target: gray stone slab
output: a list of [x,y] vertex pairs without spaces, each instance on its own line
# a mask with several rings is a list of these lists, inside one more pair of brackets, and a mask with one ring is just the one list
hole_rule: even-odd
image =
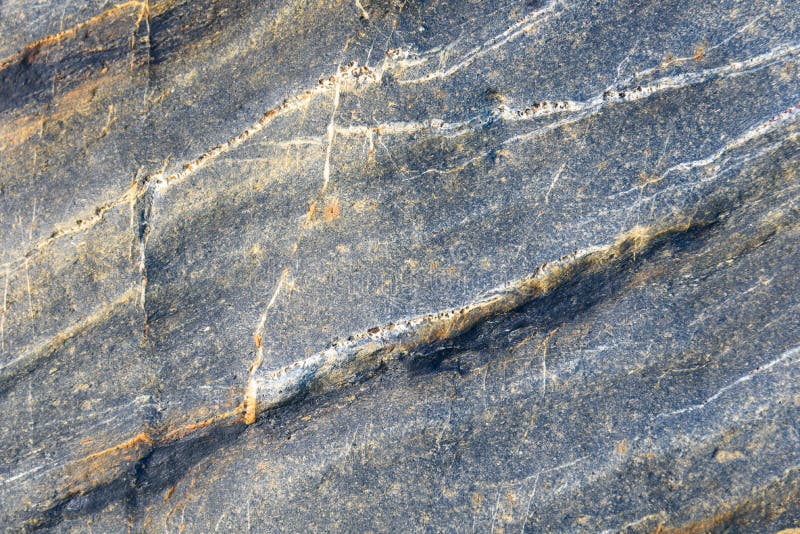
[[0,6],[0,287],[0,522],[7,531],[193,531],[774,532],[800,525],[799,431],[800,288],[798,282],[800,214],[797,2],[604,1],[600,2],[164,2],[7,3]]

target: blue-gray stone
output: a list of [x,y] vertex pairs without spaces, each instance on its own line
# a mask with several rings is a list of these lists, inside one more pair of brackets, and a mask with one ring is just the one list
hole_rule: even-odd
[[800,84],[800,3],[755,1],[435,2],[385,0],[344,2],[234,1],[11,2],[0,6],[0,525],[7,531],[531,532],[792,532],[800,526]]

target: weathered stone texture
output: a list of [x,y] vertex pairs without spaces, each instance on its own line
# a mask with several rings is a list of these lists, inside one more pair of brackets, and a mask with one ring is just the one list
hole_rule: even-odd
[[800,525],[800,183],[800,34],[798,1],[641,1],[553,2],[291,1],[11,2],[0,4],[0,505],[0,524],[9,531],[191,531],[672,532],[773,532]]

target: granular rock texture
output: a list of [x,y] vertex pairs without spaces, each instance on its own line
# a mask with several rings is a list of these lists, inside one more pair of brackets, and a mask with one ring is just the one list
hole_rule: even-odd
[[12,0],[0,4],[0,521],[6,531],[195,532],[774,532],[800,527],[800,4],[797,0],[375,1],[200,0],[35,2]]

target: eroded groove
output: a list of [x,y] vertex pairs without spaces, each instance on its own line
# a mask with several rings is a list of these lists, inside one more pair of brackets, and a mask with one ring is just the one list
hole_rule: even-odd
[[716,220],[715,216],[707,219],[683,220],[646,227],[637,227],[618,237],[613,243],[581,250],[542,266],[533,274],[511,282],[490,291],[464,306],[371,328],[312,356],[295,362],[283,368],[271,371],[256,369],[245,399],[245,410],[254,415],[246,422],[254,421],[256,416],[297,400],[310,393],[321,394],[341,388],[373,374],[388,362],[412,355],[414,359],[425,358],[443,349],[441,345],[460,337],[487,320],[516,310],[551,293],[561,286],[601,271],[617,269],[623,262],[644,253],[656,244],[671,236],[684,235],[713,224]]

